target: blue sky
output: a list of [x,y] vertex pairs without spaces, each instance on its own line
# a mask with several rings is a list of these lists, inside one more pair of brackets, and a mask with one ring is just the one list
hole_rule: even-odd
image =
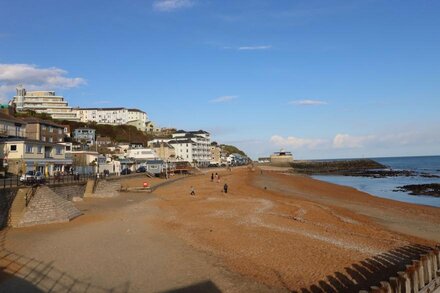
[[33,1],[13,0],[0,3],[0,96],[4,102],[14,95],[15,84],[22,83],[29,89],[52,89],[65,96],[72,106],[110,107],[115,106],[136,107],[145,111],[158,126],[209,130],[217,141],[236,145],[255,158],[283,148],[291,151],[298,159],[419,155],[439,155],[440,150],[440,1],[406,1],[384,0],[342,1],[248,0],[235,1],[183,0],[132,1],[49,0]]

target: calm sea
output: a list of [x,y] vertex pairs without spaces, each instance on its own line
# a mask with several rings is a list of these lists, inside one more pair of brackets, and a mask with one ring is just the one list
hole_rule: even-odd
[[440,178],[431,178],[421,177],[420,174],[425,173],[440,175],[440,156],[421,156],[419,157],[400,157],[372,158],[372,159],[395,170],[411,170],[417,172],[417,176],[406,177],[402,176],[381,178],[356,177],[350,176],[339,176],[315,175],[313,178],[342,185],[350,186],[373,195],[394,200],[418,204],[440,207],[440,198],[425,196],[414,196],[404,192],[392,192],[399,186],[413,184],[440,183]]

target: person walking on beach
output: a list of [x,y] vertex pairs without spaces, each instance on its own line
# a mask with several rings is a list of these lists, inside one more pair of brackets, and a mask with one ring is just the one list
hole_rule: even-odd
[[215,181],[214,180],[214,173],[212,173],[211,176],[211,182]]
[[225,182],[223,189],[224,189],[224,193],[227,194],[228,190],[228,186]]
[[218,178],[218,173],[215,173],[215,179],[217,182]]
[[191,186],[190,189],[191,190],[190,194],[191,196],[195,196],[195,190],[193,186]]
[[217,175],[217,183],[220,183],[220,175]]

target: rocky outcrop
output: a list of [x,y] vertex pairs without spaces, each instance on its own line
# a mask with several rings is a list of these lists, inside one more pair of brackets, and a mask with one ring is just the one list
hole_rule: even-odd
[[440,197],[440,184],[436,183],[433,183],[429,184],[420,184],[408,185],[400,186],[395,190],[393,191],[400,191],[409,192],[410,195],[423,195],[427,196]]

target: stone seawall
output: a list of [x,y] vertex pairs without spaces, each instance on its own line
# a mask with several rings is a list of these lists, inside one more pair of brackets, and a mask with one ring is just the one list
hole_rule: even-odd
[[18,188],[13,188],[11,189],[4,189],[0,190],[0,229],[1,229],[7,226],[8,224],[9,213],[11,205],[17,193]]
[[52,186],[50,187],[52,191],[53,191],[59,196],[67,200],[72,201],[73,197],[81,197],[81,199],[84,195],[85,190],[86,186],[85,182],[81,184],[79,184]]

